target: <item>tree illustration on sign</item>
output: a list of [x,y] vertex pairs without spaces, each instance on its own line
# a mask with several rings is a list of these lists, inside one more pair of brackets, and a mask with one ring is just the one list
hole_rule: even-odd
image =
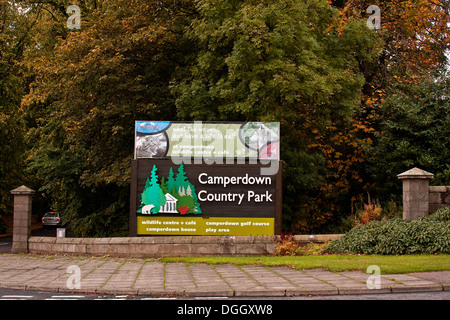
[[154,164],[150,177],[147,180],[142,193],[140,206],[136,213],[148,214],[165,213],[179,213],[183,215],[190,213],[197,214],[202,214],[194,186],[187,178],[183,163],[182,162],[178,169],[178,173],[175,179],[173,169],[170,168],[167,180],[162,176],[160,184],[158,182],[158,177],[156,174],[157,168]]
[[156,173],[157,169],[155,164],[151,172],[150,181],[148,177],[143,193],[142,193],[141,197],[141,208],[137,211],[141,210],[141,213],[150,214],[148,213],[155,214],[160,211],[161,207],[165,205],[166,201],[166,197],[163,192],[158,182],[158,177]]
[[169,173],[169,174],[166,185],[167,189],[169,193],[174,194],[176,192],[175,185],[174,173],[172,168],[170,168]]
[[[202,214],[202,212],[200,208],[200,204],[198,203],[198,199],[196,194],[194,184],[190,183],[186,176],[186,172],[184,170],[184,166],[182,162],[178,169],[178,173],[174,181],[174,185],[178,195],[173,195],[179,199],[178,204],[178,208],[181,213],[186,206],[190,208],[186,213]],[[179,209],[182,208],[182,210]]]

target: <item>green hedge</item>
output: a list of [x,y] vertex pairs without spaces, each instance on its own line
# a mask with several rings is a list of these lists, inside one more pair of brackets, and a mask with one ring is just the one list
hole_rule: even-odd
[[439,253],[450,253],[450,208],[444,208],[439,210],[427,217],[421,217],[412,221],[406,221],[399,218],[396,218],[385,221],[373,221],[365,225],[355,227],[338,240],[330,242],[327,248],[328,253],[372,254],[383,254],[387,255],[406,254],[417,254],[424,253],[428,254]]

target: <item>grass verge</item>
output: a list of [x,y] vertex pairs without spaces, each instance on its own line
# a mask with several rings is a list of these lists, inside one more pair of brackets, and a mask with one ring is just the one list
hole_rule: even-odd
[[450,255],[444,254],[439,254],[435,255],[402,255],[398,256],[378,255],[333,255],[311,256],[267,256],[245,257],[190,257],[162,258],[161,260],[165,262],[204,263],[213,264],[221,264],[230,263],[238,265],[244,265],[255,264],[265,266],[291,266],[298,270],[316,268],[324,268],[333,271],[339,271],[360,270],[365,272],[368,266],[373,265],[380,267],[382,274],[394,274],[416,272],[439,271],[450,270]]

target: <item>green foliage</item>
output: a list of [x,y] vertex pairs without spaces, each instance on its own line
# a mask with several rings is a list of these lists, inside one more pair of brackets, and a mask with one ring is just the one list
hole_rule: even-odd
[[430,221],[441,222],[449,222],[450,220],[450,209],[449,207],[445,207],[438,210],[426,218]]
[[155,214],[159,212],[161,207],[165,205],[166,201],[165,195],[162,190],[158,182],[158,177],[156,173],[157,169],[155,164],[152,169],[151,173],[150,182],[147,178],[147,182],[143,192],[141,201],[143,205],[151,205],[155,206],[151,209],[151,213]]
[[173,179],[173,171],[169,171],[169,181],[174,180],[173,183],[174,187],[178,192],[174,195],[179,199],[178,206],[182,207],[186,206],[190,207],[188,213],[202,214],[202,212],[195,190],[195,186],[187,179],[186,174],[184,170],[184,165],[185,164],[181,163],[178,169],[178,173],[175,179]]
[[[38,196],[44,195],[54,209],[63,212],[64,220],[76,236],[125,235],[128,229],[130,162],[133,155],[133,124],[136,119],[175,120],[277,121],[281,123],[281,151],[283,162],[283,230],[295,232],[322,232],[327,222],[348,216],[351,198],[363,192],[363,186],[374,187],[370,191],[383,204],[401,192],[396,175],[416,165],[436,174],[434,184],[447,184],[450,178],[449,141],[448,75],[416,84],[409,82],[390,84],[395,77],[408,78],[397,65],[407,64],[416,54],[403,55],[419,45],[403,34],[390,32],[403,30],[394,10],[386,11],[386,28],[375,32],[366,27],[366,1],[358,1],[364,10],[342,10],[342,14],[326,0],[243,0],[182,0],[170,1],[148,0],[79,0],[75,2],[82,9],[82,29],[70,31],[66,26],[66,0],[38,1],[0,1],[0,214],[11,211],[10,190],[22,183],[39,190]],[[441,56],[445,43],[438,37],[428,40],[428,28],[421,28],[419,43],[433,45]],[[172,171],[160,187],[165,191],[178,192]],[[195,204],[194,213],[201,213],[194,186],[190,185]],[[433,7],[423,16],[434,25]],[[419,56],[412,62],[417,66],[426,60]],[[181,174],[178,182],[188,191]],[[406,42],[408,51],[396,47]],[[331,1],[343,9],[343,1]]]
[[450,208],[444,208],[427,217],[421,217],[416,220],[408,221],[396,218],[385,221],[373,221],[365,225],[355,227],[338,240],[330,242],[327,251],[331,253],[372,254],[392,255],[399,254],[418,254],[425,253],[429,254],[438,253],[450,253]]
[[313,243],[301,244],[297,242],[291,237],[286,237],[288,238],[283,239],[276,244],[275,251],[276,256],[314,256],[323,255],[326,251],[328,243]]
[[359,105],[361,87],[365,80],[359,72],[359,64],[374,58],[379,52],[380,44],[375,34],[369,30],[362,21],[353,21],[340,31],[339,27],[338,10],[329,5],[326,0],[236,1],[224,1],[208,0],[197,2],[198,14],[187,29],[187,36],[197,44],[198,49],[182,72],[183,77],[173,80],[172,91],[175,95],[178,114],[182,119],[207,120],[273,121],[280,121],[282,134],[281,147],[284,162],[283,173],[284,223],[287,231],[310,230],[318,229],[326,220],[319,211],[311,215],[310,204],[324,182],[327,170],[322,151],[310,149],[310,145],[317,143],[317,137],[325,134],[327,126],[338,122],[345,125]]
[[23,138],[24,130],[23,122],[19,117],[19,107],[21,98],[24,92],[26,81],[22,76],[19,64],[22,57],[23,47],[25,43],[23,37],[23,33],[26,32],[26,26],[23,20],[19,18],[18,9],[9,1],[0,0],[0,5],[0,217],[4,214],[10,214],[12,211],[12,207],[10,190],[19,186],[26,182],[22,180],[23,168],[24,164],[22,154],[24,150],[24,142]]
[[128,231],[130,161],[133,157],[133,129],[135,119],[177,119],[169,84],[176,70],[186,57],[185,50],[190,50],[181,31],[187,16],[192,14],[190,1],[169,2],[136,0],[131,4],[129,0],[108,0],[100,1],[82,0],[77,2],[82,10],[82,29],[69,31],[66,27],[66,1],[58,0],[45,2],[29,0],[29,9],[26,14],[29,21],[35,21],[30,38],[33,42],[27,48],[23,66],[32,80],[31,89],[22,99],[22,106],[28,127],[29,151],[26,156],[29,174],[37,177],[38,188],[49,196],[52,208],[63,212],[63,217],[76,236],[125,235]]
[[[198,43],[200,49],[192,64],[188,66],[190,74],[174,84],[173,89],[176,95],[178,112],[182,118],[212,120],[270,119],[279,120],[290,116],[301,125],[308,114],[308,121],[318,121],[318,126],[338,114],[348,118],[357,105],[363,79],[357,72],[357,55],[363,52],[362,48],[373,47],[376,41],[361,23],[352,23],[341,36],[332,24],[337,22],[338,11],[334,9],[324,0],[301,1],[293,0],[271,1],[209,1],[198,2],[199,16],[194,19],[186,34]],[[365,51],[359,58],[364,59],[374,56]],[[349,47],[358,48],[354,54],[349,54]]]
[[441,79],[429,79],[417,85],[407,84],[396,85],[381,105],[381,109],[376,121],[380,121],[381,127],[375,143],[371,147],[368,162],[368,170],[371,174],[376,185],[377,199],[388,200],[391,194],[401,194],[401,186],[398,182],[397,175],[413,167],[417,167],[436,174],[432,184],[439,185],[446,185],[450,180],[450,167],[448,159],[450,158],[450,78],[445,73]]
[[187,195],[185,196],[178,196],[176,197],[180,200],[177,202],[177,206],[180,207],[184,208],[186,206],[190,209],[186,212],[189,213],[194,213],[195,203],[194,198],[191,196],[187,196]]

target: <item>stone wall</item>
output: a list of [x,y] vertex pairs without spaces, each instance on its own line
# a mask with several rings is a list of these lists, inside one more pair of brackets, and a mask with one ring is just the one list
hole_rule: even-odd
[[[190,256],[245,256],[274,254],[277,241],[280,237],[272,236],[160,236],[156,237],[124,237],[102,238],[65,238],[43,237],[29,237],[28,242],[28,249],[30,253],[49,254],[63,254],[76,255],[132,257],[148,258]],[[340,238],[343,234],[332,234],[328,235],[294,235],[294,240],[300,243],[322,243]]]
[[450,207],[450,186],[430,186],[429,189],[429,212],[430,214],[436,211],[441,208],[446,207]]
[[238,256],[265,255],[273,253],[275,250],[274,236],[160,236],[158,237],[124,237],[102,238],[64,238],[42,237],[30,237],[28,240],[28,249],[30,253],[70,254],[77,255],[102,256],[106,255],[122,257],[141,257],[141,258],[152,257],[201,256],[206,255],[212,256],[229,255]]

